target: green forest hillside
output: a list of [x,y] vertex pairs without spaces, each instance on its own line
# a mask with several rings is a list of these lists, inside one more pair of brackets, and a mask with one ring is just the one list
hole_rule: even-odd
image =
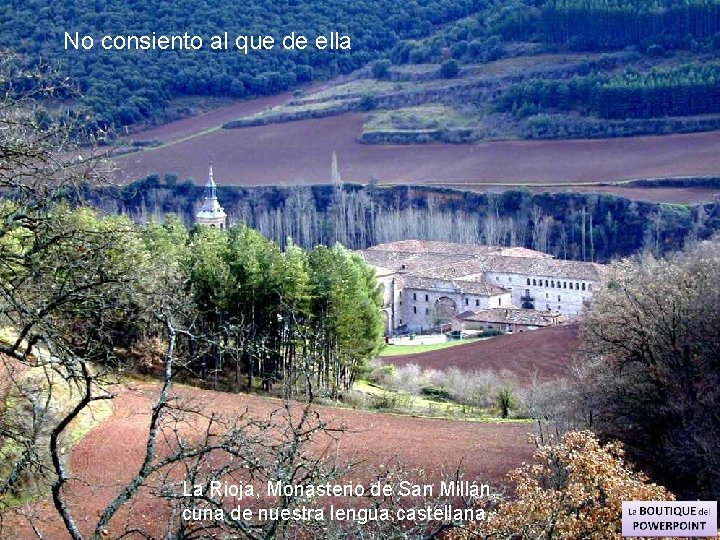
[[[74,81],[84,95],[82,103],[94,111],[100,126],[129,124],[163,117],[173,97],[188,95],[221,96],[240,98],[276,93],[310,81],[353,71],[395,45],[401,39],[428,36],[436,26],[472,14],[484,4],[483,0],[421,0],[414,2],[395,2],[391,0],[342,1],[338,0],[295,0],[230,2],[150,0],[40,1],[1,0],[0,46],[25,55],[29,63],[48,62]],[[231,35],[273,35],[277,42],[284,35],[294,32],[313,38],[336,31],[351,36],[351,51],[322,51],[309,47],[303,51],[284,51],[277,45],[273,50],[244,54],[236,50],[211,51],[206,47],[199,51],[105,51],[98,45],[89,50],[65,50],[65,32],[94,36],[95,41],[106,35],[196,34],[206,38],[226,31]]]
[[[278,93],[310,82],[347,74],[338,84],[307,95],[300,90],[286,107],[229,124],[230,128],[371,110],[361,140],[368,143],[464,142],[503,138],[584,138],[698,131],[720,129],[720,0],[422,0],[398,3],[386,0],[343,2],[338,0],[219,2],[97,0],[90,4],[74,1],[22,2],[4,0],[0,2],[0,46],[18,53],[30,64],[49,63],[76,85],[83,96],[66,104],[90,108],[97,128],[167,121],[190,112],[192,104],[215,98],[236,99]],[[209,37],[227,31],[231,37],[273,35],[276,41],[292,31],[313,38],[335,32],[351,37],[351,50],[284,50],[278,45],[271,51],[209,51]],[[202,50],[107,51],[96,45],[91,50],[64,50],[65,32],[93,37],[193,33],[206,39]]]
[[720,129],[720,3],[716,0],[603,1],[509,0],[488,3],[478,13],[444,25],[426,38],[402,40],[354,80],[290,101],[286,106],[227,124],[227,128],[368,110],[361,141],[367,143],[470,142],[480,140],[519,138],[539,139],[594,138],[703,131]]

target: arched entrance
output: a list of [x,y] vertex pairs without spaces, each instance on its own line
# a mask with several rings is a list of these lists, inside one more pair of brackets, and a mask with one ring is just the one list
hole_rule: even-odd
[[433,321],[436,326],[440,326],[445,324],[449,324],[456,313],[456,306],[454,301],[448,297],[440,297],[435,303],[434,310]]

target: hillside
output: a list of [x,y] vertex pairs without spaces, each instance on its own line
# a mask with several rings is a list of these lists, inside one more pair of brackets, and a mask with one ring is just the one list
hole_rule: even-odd
[[[257,0],[242,5],[154,1],[139,3],[104,0],[87,9],[80,2],[26,2],[20,7],[10,2],[1,7],[0,46],[20,54],[24,63],[50,65],[77,87],[83,97],[76,101],[66,92],[63,110],[89,107],[95,128],[165,121],[238,99],[274,94],[339,75],[350,75],[327,89],[299,91],[286,106],[226,123],[228,128],[340,114],[352,111],[373,111],[364,119],[362,143],[462,142],[511,138],[592,138],[702,131],[720,128],[720,64],[716,61],[720,40],[720,2],[663,0],[659,2],[562,2],[555,0],[502,0],[498,2],[430,0],[408,3],[371,0],[350,3],[331,0],[264,2]],[[280,41],[291,32],[313,39],[336,32],[352,40],[347,50],[284,50]],[[186,34],[202,39],[202,46],[174,45],[170,51],[155,47],[158,38]],[[211,36],[222,36],[228,31],[230,44],[226,50],[210,50]],[[92,46],[68,45],[66,34],[92,37]],[[104,50],[100,44],[103,37],[120,38],[120,50]],[[274,38],[272,50],[251,50],[262,37]],[[147,37],[149,45],[126,46],[128,36]],[[248,50],[240,50],[231,43],[236,36],[247,38]]]
[[[505,473],[530,458],[533,448],[526,440],[533,427],[527,424],[495,424],[426,419],[325,407],[317,407],[319,414],[335,428],[343,424],[349,428],[349,432],[340,437],[338,458],[341,463],[361,461],[346,478],[368,483],[378,471],[395,464],[422,471],[426,480],[434,482],[453,471],[462,461],[467,478],[477,479],[497,485],[505,480]],[[122,485],[130,479],[142,462],[147,425],[154,395],[159,385],[146,384],[117,389],[118,397],[114,400],[113,415],[88,434],[73,452],[71,465],[74,476],[69,504],[79,515],[90,516],[100,511]],[[210,413],[233,417],[248,407],[256,418],[267,418],[272,411],[282,407],[281,400],[183,388],[177,391],[179,397]],[[157,534],[162,531],[167,511],[166,501],[145,491],[134,505],[135,515],[133,525]],[[58,539],[67,538],[62,523],[49,504],[39,500],[31,509],[37,514],[35,522],[48,538]],[[35,533],[22,521],[14,531],[16,539],[36,538]],[[119,532],[128,518],[123,514],[113,526]],[[333,442],[329,435],[317,441],[317,448]],[[113,459],[107,460],[110,440]]]
[[[411,3],[399,3],[388,0],[369,0],[365,2],[326,0],[265,2],[257,0],[242,3],[151,0],[147,2],[127,2],[120,0],[100,0],[91,6],[79,1],[32,1],[20,3],[0,2],[0,46],[22,54],[30,64],[49,63],[60,71],[60,76],[68,76],[84,95],[78,104],[92,109],[97,127],[119,126],[187,114],[197,101],[188,103],[175,99],[184,96],[210,96],[236,99],[277,93],[311,81],[350,72],[361,67],[401,39],[427,36],[438,25],[470,14],[483,3],[478,0],[423,0]],[[323,51],[310,47],[305,50],[285,51],[279,45],[270,50],[238,50],[234,45],[219,51],[209,50],[210,38],[226,32],[231,36],[247,36],[249,46],[261,36],[272,36],[278,45],[284,36],[294,32],[312,39],[335,32],[351,37],[351,50]],[[102,50],[101,37],[146,36],[150,38],[181,35],[185,33],[204,39],[201,49],[147,50]],[[91,36],[97,42],[90,50],[66,48],[65,33]]]

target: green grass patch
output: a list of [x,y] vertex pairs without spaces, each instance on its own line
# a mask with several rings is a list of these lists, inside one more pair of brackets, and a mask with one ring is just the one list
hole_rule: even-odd
[[406,130],[410,131],[455,129],[472,127],[478,124],[479,118],[467,111],[461,111],[445,105],[433,104],[404,108],[393,110],[381,111],[371,114],[363,125],[363,131],[369,132],[373,131]]
[[444,342],[442,343],[418,345],[394,345],[390,344],[385,346],[379,353],[379,357],[391,357],[415,354],[443,349],[471,343],[479,341],[483,339],[490,339],[488,338],[480,338],[476,339],[462,340]]
[[496,411],[484,409],[446,400],[438,400],[423,396],[419,396],[382,387],[364,380],[359,380],[354,385],[354,390],[364,393],[371,398],[371,407],[380,411],[409,415],[419,417],[450,419],[479,422],[527,423],[532,420],[515,418],[501,418],[496,415]]

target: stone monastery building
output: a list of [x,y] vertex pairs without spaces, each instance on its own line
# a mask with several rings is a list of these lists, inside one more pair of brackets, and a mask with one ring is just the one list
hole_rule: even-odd
[[547,254],[525,248],[447,243],[434,241],[405,240],[378,245],[359,252],[366,262],[374,267],[379,281],[384,289],[383,311],[388,335],[400,332],[416,332],[450,324],[457,315],[497,308],[508,310],[519,308],[558,313],[567,318],[576,317],[589,302],[604,273],[604,266],[596,263],[559,260]]

